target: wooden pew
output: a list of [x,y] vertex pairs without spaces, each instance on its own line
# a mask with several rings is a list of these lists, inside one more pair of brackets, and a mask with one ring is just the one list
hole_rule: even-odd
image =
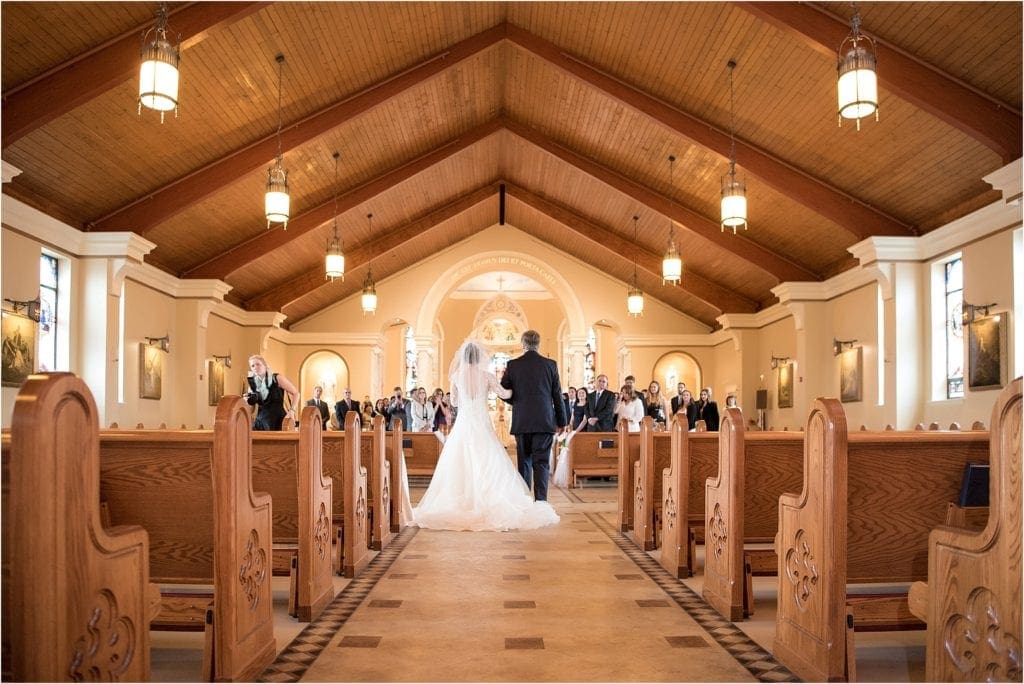
[[369,500],[368,496],[369,478],[367,470],[362,464],[363,437],[357,413],[352,410],[345,415],[345,431],[323,433],[323,472],[333,480],[333,491],[342,495],[333,497],[332,521],[338,528],[338,574],[352,578],[361,573],[369,561]]
[[[388,442],[394,440],[394,435],[385,432],[385,419],[381,416],[375,416],[371,428],[360,435],[359,461],[367,474],[367,527],[366,545],[375,550],[382,550],[392,539],[391,521],[392,499],[394,495],[391,460],[387,456]],[[346,442],[347,430],[324,434],[324,446],[328,473],[337,480],[341,479],[341,460]],[[340,507],[336,506],[337,520],[343,520]],[[378,511],[383,511],[383,515],[378,515]]]
[[275,557],[284,556],[286,573],[290,576],[289,613],[305,623],[314,619],[333,598],[331,539],[332,481],[324,478],[322,465],[321,416],[317,407],[307,406],[302,409],[299,432],[256,431],[252,433],[253,457],[253,487],[270,494],[273,500],[273,537]]
[[443,445],[433,432],[404,432],[403,445],[405,452],[407,475],[424,476],[432,476],[436,467]]
[[928,542],[928,581],[914,583],[910,595],[911,610],[928,624],[926,659],[926,680],[931,681],[1021,681],[1022,608],[1022,503],[1022,379],[1018,378],[1003,390],[993,408],[989,446],[992,472],[989,483],[990,514],[983,531],[972,531],[943,526],[931,531]]
[[632,501],[633,511],[630,535],[634,542],[646,551],[653,550],[657,547],[660,537],[659,523],[663,509],[663,471],[671,466],[671,434],[667,432],[655,432],[653,422],[649,416],[641,420],[640,431],[636,437],[638,457],[634,464],[635,469]]
[[619,525],[620,531],[626,532],[632,530],[634,512],[633,499],[635,495],[635,484],[634,480],[637,462],[640,456],[640,433],[629,433],[628,428],[628,421],[622,418],[617,425],[617,440],[618,489],[617,494]]
[[663,473],[662,555],[660,559],[664,567],[676,577],[683,578],[691,576],[696,568],[696,542],[698,535],[703,537],[704,528],[705,482],[717,472],[718,450],[718,432],[688,432],[685,421],[674,420],[671,425],[670,450],[671,468]]
[[255,679],[275,656],[270,574],[272,562],[272,507],[270,495],[253,492],[250,415],[247,404],[238,396],[226,396],[218,403],[214,431],[104,431],[100,433],[100,495],[111,524],[138,523],[146,529],[150,538],[150,579],[156,583],[213,585],[213,594],[164,592],[161,610],[150,626],[155,629],[206,631],[203,677],[211,681],[242,681]]
[[619,463],[618,432],[579,432],[570,440],[567,467],[572,488],[580,487],[581,478],[592,477],[609,477],[619,475]]
[[15,403],[11,432],[2,435],[3,507],[3,622],[4,681],[57,681],[96,679],[111,681],[148,681],[150,674],[149,620],[156,610],[149,583],[149,537],[140,526],[123,526],[107,529],[101,524],[99,493],[98,411],[85,383],[68,372],[31,375],[22,385]]
[[752,613],[752,575],[775,575],[778,565],[774,550],[750,550],[743,548],[746,542],[773,542],[778,528],[778,498],[785,492],[800,488],[802,480],[804,434],[800,432],[771,432],[745,433],[741,412],[734,407],[723,411],[720,428],[717,473],[706,481],[705,512],[706,534],[704,599],[730,621]]
[[906,595],[847,595],[847,584],[908,583],[926,577],[928,532],[943,521],[948,503],[957,497],[965,462],[988,462],[988,435],[981,432],[916,431],[848,434],[845,414],[836,399],[818,399],[809,416],[804,451],[803,481],[801,494],[784,494],[779,501],[779,529],[776,541],[779,569],[776,633],[773,651],[776,658],[802,679],[820,681],[855,680],[854,630],[861,629],[895,629],[921,627],[908,610]]
[[407,518],[406,512],[412,504],[407,500],[408,492],[403,485],[403,481],[407,482],[407,476],[403,446],[404,438],[401,419],[395,417],[392,421],[392,430],[385,432],[386,444],[386,455],[390,468],[390,472],[393,476],[391,500],[390,522],[392,533],[400,533],[412,520]]

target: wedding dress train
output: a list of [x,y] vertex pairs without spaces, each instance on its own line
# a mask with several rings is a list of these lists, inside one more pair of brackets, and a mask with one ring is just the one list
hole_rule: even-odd
[[491,390],[501,396],[510,396],[509,391],[499,386],[493,374],[487,370],[489,360],[480,343],[468,341],[458,351],[450,373],[453,403],[458,405],[457,418],[446,440],[427,491],[413,511],[414,523],[422,528],[450,530],[497,531],[516,529],[532,529],[558,522],[559,518],[549,503],[534,501],[526,484],[512,463],[506,450],[497,437],[487,408],[487,395]]

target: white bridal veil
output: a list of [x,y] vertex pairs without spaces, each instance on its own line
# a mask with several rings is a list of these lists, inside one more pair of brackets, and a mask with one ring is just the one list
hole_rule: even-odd
[[[491,356],[482,343],[473,339],[467,339],[459,348],[451,364],[449,371],[449,377],[453,391],[453,402],[457,402],[464,398],[471,399],[488,395]],[[457,398],[455,388],[466,396]]]

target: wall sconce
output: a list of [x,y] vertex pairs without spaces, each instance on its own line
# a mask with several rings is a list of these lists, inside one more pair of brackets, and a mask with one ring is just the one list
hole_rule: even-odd
[[790,363],[791,359],[788,357],[777,357],[773,355],[771,358],[770,366],[773,370],[777,369],[781,365],[785,365]]
[[213,354],[212,357],[215,361],[222,363],[226,368],[232,368],[232,357],[230,351],[228,355],[219,355]]
[[846,340],[841,340],[834,338],[833,343],[833,352],[834,356],[838,356],[845,350],[853,348],[853,344],[857,341],[856,339]]
[[994,303],[984,305],[976,305],[970,304],[964,301],[962,307],[962,322],[965,326],[973,323],[980,313],[980,317],[987,317],[991,308],[995,307],[998,304]]
[[4,301],[11,305],[11,310],[15,313],[20,313],[24,310],[25,315],[35,321],[39,323],[41,312],[41,301],[38,296],[34,300],[28,301],[23,301],[4,298]]
[[146,336],[145,338],[150,346],[154,346],[158,347],[163,351],[169,353],[169,334],[159,338],[150,337]]

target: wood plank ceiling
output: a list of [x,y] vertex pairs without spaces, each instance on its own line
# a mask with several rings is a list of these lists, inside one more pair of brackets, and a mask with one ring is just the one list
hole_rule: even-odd
[[[506,185],[508,224],[626,283],[636,257],[643,291],[713,328],[722,313],[755,311],[774,302],[770,289],[783,280],[821,280],[854,265],[846,248],[870,235],[915,235],[927,232],[995,198],[981,177],[1021,156],[1022,5],[1002,2],[860,3],[865,32],[879,40],[880,120],[836,126],[834,50],[848,30],[848,5],[827,3],[503,3],[172,3],[169,26],[182,34],[180,116],[161,125],[154,112],[137,113],[135,73],[142,31],[152,25],[155,3],[4,3],[2,14],[3,159],[23,171],[3,191],[84,230],[133,230],[157,244],[151,263],[179,277],[221,278],[233,287],[228,299],[252,310],[282,310],[292,324],[358,291],[369,266],[379,281],[497,222],[499,185]],[[749,187],[750,229],[737,235],[719,231],[720,176],[727,170],[729,143],[728,59],[734,59],[737,168]],[[277,148],[277,53],[285,54],[282,146],[292,194],[292,221],[268,231],[261,211],[266,172]],[[325,282],[322,271],[336,193],[348,265],[345,281]],[[686,274],[680,286],[662,286],[659,267],[671,220],[676,224]],[[341,153],[337,185],[332,154]],[[636,244],[630,217],[640,215]],[[678,158],[671,181],[668,155]]]

